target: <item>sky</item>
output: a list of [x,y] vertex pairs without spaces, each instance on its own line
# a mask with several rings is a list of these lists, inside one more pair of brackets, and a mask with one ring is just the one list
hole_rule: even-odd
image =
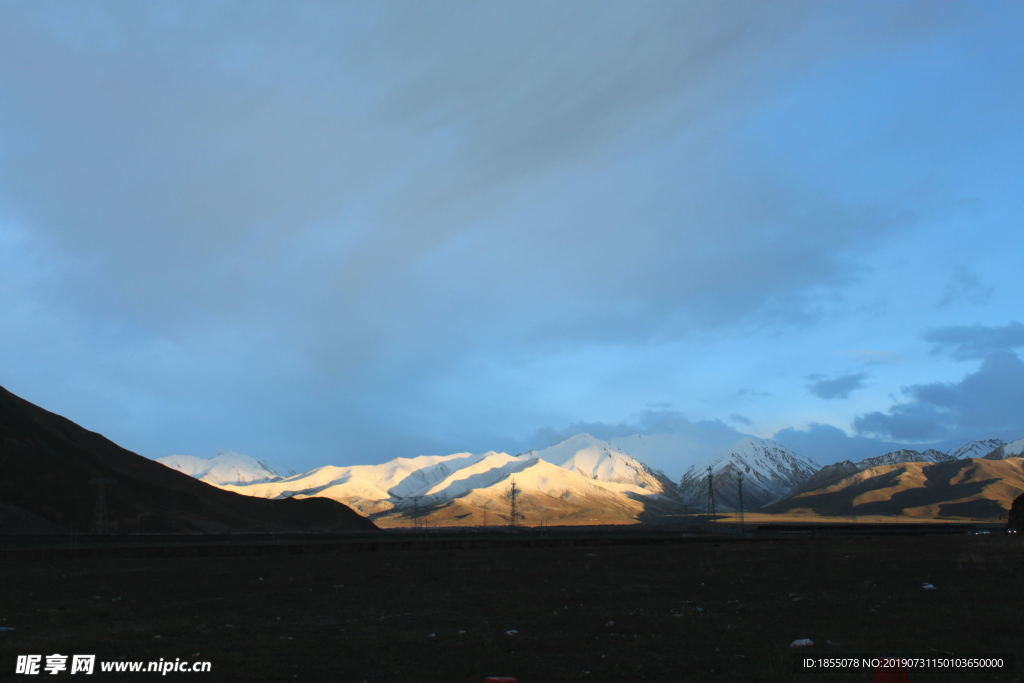
[[0,0],[0,385],[148,457],[239,451],[287,469],[375,462],[415,454],[540,448],[580,430],[603,436],[673,433],[699,442],[750,435],[773,438],[822,464],[908,446],[951,448],[971,439],[1024,437],[1024,335],[1021,270],[1024,260],[1023,4],[1016,2],[785,1],[551,2],[68,2]]

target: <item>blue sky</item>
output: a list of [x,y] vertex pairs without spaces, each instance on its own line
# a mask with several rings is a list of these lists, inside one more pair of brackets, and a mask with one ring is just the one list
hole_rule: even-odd
[[874,455],[898,444],[951,446],[978,437],[1024,437],[1021,292],[1024,135],[1021,131],[1024,6],[1010,2],[717,2],[317,3],[0,3],[0,384],[150,457],[236,450],[294,469],[460,450],[525,450],[585,427],[596,434],[733,432],[772,437],[821,462]]

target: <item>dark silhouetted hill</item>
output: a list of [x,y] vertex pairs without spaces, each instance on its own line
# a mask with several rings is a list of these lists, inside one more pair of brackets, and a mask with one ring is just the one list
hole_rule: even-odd
[[1008,528],[1020,532],[1024,532],[1024,494],[1022,494],[1014,500],[1008,515]]
[[216,488],[118,446],[106,438],[24,400],[0,387],[0,533],[50,533],[56,531],[96,532],[97,509],[101,512],[103,529],[110,533],[159,532],[320,531],[371,530],[376,526],[341,503],[323,498],[268,500],[240,495]]

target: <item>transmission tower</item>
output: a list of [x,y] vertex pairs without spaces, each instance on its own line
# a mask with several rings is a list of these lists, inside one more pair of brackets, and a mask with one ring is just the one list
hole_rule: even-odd
[[713,471],[710,465],[707,468],[707,513],[712,524],[714,524],[717,513],[716,508],[713,478]]
[[521,517],[518,507],[518,498],[521,492],[513,479],[511,482],[509,493],[510,509],[509,527],[516,528]]
[[425,520],[422,516],[422,511],[420,505],[421,496],[413,496],[413,526],[418,529],[425,527]]
[[737,484],[739,508],[739,530],[741,537],[744,532],[744,515],[743,492],[743,487],[744,471],[737,471]]

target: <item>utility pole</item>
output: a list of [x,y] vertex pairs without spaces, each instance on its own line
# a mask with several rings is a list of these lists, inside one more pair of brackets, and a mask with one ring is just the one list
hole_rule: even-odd
[[717,512],[716,508],[713,479],[713,473],[712,468],[709,464],[707,467],[707,512],[710,522],[714,525]]
[[518,510],[518,497],[521,491],[517,486],[513,478],[509,491],[510,507],[510,517],[509,524],[511,528],[516,528],[520,517],[520,514]]
[[744,471],[737,471],[737,478],[738,496],[739,504],[739,528],[740,536],[743,536],[744,532],[744,515],[743,492],[743,485]]

